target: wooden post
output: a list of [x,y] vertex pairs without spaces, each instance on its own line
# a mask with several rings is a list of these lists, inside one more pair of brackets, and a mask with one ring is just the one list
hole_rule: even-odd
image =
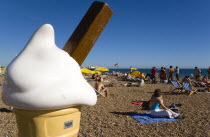
[[69,53],[71,57],[73,57],[78,63],[81,66],[88,54],[92,48],[94,44],[98,38],[113,14],[112,10],[111,9],[106,3],[102,2],[95,1],[91,6],[77,27],[63,48],[63,50]]

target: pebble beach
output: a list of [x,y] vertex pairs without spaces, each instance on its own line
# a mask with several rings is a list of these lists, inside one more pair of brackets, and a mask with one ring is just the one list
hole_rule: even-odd
[[[173,86],[170,84],[154,84],[146,83],[145,87],[126,87],[122,85],[115,87],[109,87],[109,96],[106,98],[99,95],[97,103],[95,106],[83,106],[80,126],[79,137],[144,137],[156,136],[173,137],[206,137],[210,136],[210,94],[206,93],[192,94],[194,95],[189,96],[182,94],[172,94],[169,92]],[[183,105],[180,108],[179,113],[185,114],[186,118],[173,122],[155,123],[141,124],[134,119],[130,114],[150,112],[147,110],[142,110],[142,105],[136,105],[129,103],[132,101],[148,101],[150,98],[153,92],[157,88],[161,89],[163,93],[164,103],[167,106],[171,105],[171,103],[178,103]],[[0,137],[17,137],[18,132],[14,112],[9,111],[9,107],[3,104],[2,99],[0,99]],[[3,76],[0,76],[0,83],[3,79]],[[93,87],[94,81],[89,82]],[[0,88],[0,95],[2,91]]]

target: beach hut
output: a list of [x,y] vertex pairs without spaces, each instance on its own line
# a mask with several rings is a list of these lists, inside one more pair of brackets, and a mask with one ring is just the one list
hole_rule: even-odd
[[133,71],[131,74],[131,76],[140,77],[145,78],[145,75],[139,71]]

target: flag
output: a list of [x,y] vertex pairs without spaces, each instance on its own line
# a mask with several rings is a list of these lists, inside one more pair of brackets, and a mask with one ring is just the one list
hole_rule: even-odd
[[118,66],[118,63],[117,63],[115,64],[114,65],[114,66]]

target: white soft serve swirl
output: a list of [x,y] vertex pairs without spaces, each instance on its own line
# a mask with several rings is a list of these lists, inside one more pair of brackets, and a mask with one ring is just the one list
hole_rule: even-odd
[[52,26],[48,24],[45,24],[38,29],[31,38],[26,46],[16,58],[11,62],[7,68],[5,76],[5,80],[3,84],[3,89],[2,98],[4,103],[15,108],[33,110],[44,110],[61,108],[70,106],[75,105],[96,105],[97,97],[93,89],[86,81],[81,74],[80,67],[77,62],[64,51],[60,49],[55,45],[54,34],[54,30]]

